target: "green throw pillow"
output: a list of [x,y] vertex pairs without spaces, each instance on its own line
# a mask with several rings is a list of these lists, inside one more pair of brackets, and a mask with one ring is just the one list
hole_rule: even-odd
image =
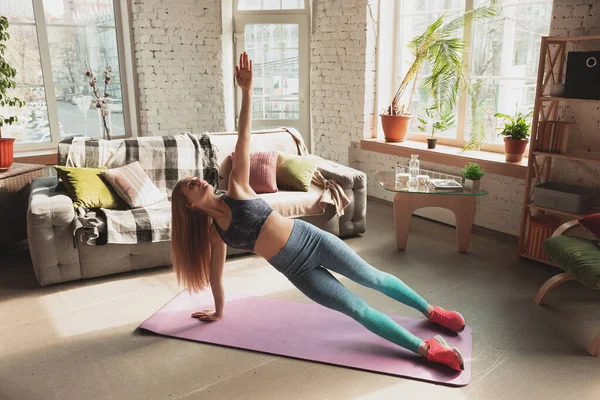
[[55,165],[59,177],[73,201],[75,207],[82,207],[90,209],[94,208],[121,209],[127,208],[127,206],[101,176],[100,171],[105,170],[107,167],[97,168],[80,168],[61,166]]
[[313,158],[305,156],[293,155],[294,154],[280,152],[278,158],[277,163],[276,174],[277,186],[284,189],[307,192],[310,188],[312,179],[317,167],[316,160]]

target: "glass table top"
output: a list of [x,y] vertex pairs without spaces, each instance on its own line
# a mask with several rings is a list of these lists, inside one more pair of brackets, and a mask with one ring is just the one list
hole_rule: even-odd
[[396,180],[396,174],[394,170],[390,170],[388,171],[378,171],[374,174],[377,181],[384,189],[393,192],[401,192],[419,194],[430,194],[456,196],[483,196],[488,194],[489,192],[483,189],[475,190],[471,190],[463,188],[455,189],[443,189],[435,188],[431,183],[431,182],[423,184],[405,184]]

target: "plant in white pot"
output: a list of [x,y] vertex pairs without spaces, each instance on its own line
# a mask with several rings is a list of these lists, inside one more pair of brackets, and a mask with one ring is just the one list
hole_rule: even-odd
[[[390,142],[400,142],[405,140],[412,118],[410,107],[421,67],[426,63],[430,65],[430,73],[421,83],[421,87],[430,93],[433,103],[429,109],[438,111],[438,115],[445,115],[454,108],[460,91],[469,87],[468,68],[467,63],[463,62],[463,57],[466,53],[466,45],[463,39],[456,36],[457,31],[463,28],[465,23],[494,16],[499,12],[494,0],[489,6],[476,8],[444,24],[445,14],[429,25],[423,33],[410,41],[408,48],[413,56],[414,60],[402,80],[390,104],[386,107],[381,115],[382,126],[386,140]],[[404,103],[400,102],[409,93],[408,100]]]
[[467,189],[477,191],[475,190],[480,190],[480,185],[481,179],[484,175],[484,170],[476,163],[471,162],[460,171],[465,179],[464,186]]
[[531,124],[528,123],[528,119],[533,113],[532,111],[526,114],[518,112],[513,116],[507,115],[508,114],[496,113],[494,116],[498,118],[502,118],[505,122],[505,126],[499,134],[500,135],[504,136],[505,150],[505,158],[507,162],[520,162],[522,158],[529,140]]
[[[21,100],[15,97],[11,97],[7,94],[8,90],[17,88],[14,79],[16,75],[16,69],[11,67],[5,59],[4,56],[6,48],[6,42],[11,38],[7,31],[9,25],[6,17],[0,15],[0,112],[3,111],[2,108],[15,107],[22,107],[26,104]],[[0,113],[0,170],[5,170],[11,167],[13,160],[13,156],[14,152],[13,147],[15,138],[2,138],[2,127],[5,125],[10,125],[18,121],[17,116],[5,116]]]

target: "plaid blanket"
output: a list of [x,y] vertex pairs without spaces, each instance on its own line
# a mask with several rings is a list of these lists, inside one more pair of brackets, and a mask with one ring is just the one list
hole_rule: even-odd
[[[59,163],[66,166],[93,168],[104,166],[113,168],[139,161],[143,169],[160,190],[169,198],[177,181],[188,176],[200,176],[217,188],[219,173],[216,152],[207,133],[197,136],[188,133],[172,136],[144,137],[110,141],[77,137],[67,139],[59,144]],[[166,241],[170,241],[170,232],[171,210],[169,201],[164,201],[145,208],[126,210],[95,210],[77,209],[74,227],[74,237],[89,244],[99,245],[108,243],[129,244]]]

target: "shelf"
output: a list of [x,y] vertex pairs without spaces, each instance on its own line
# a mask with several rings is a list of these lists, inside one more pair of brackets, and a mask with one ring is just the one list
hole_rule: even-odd
[[596,153],[589,153],[595,155],[595,157],[589,156],[583,154],[575,153],[577,154],[569,153],[571,154],[554,153],[535,151],[534,150],[533,155],[538,156],[542,156],[577,161],[589,162],[593,162],[600,163],[600,154]]
[[538,98],[538,100],[543,101],[553,101],[574,102],[581,102],[596,103],[600,103],[600,100],[592,99],[586,99],[572,98],[560,97],[546,96],[542,96]]
[[597,210],[590,210],[590,212],[582,214],[569,213],[569,212],[554,209],[545,207],[538,206],[528,202],[527,207],[529,208],[538,210],[552,213],[570,217],[575,218],[581,218],[594,213],[599,211]]

